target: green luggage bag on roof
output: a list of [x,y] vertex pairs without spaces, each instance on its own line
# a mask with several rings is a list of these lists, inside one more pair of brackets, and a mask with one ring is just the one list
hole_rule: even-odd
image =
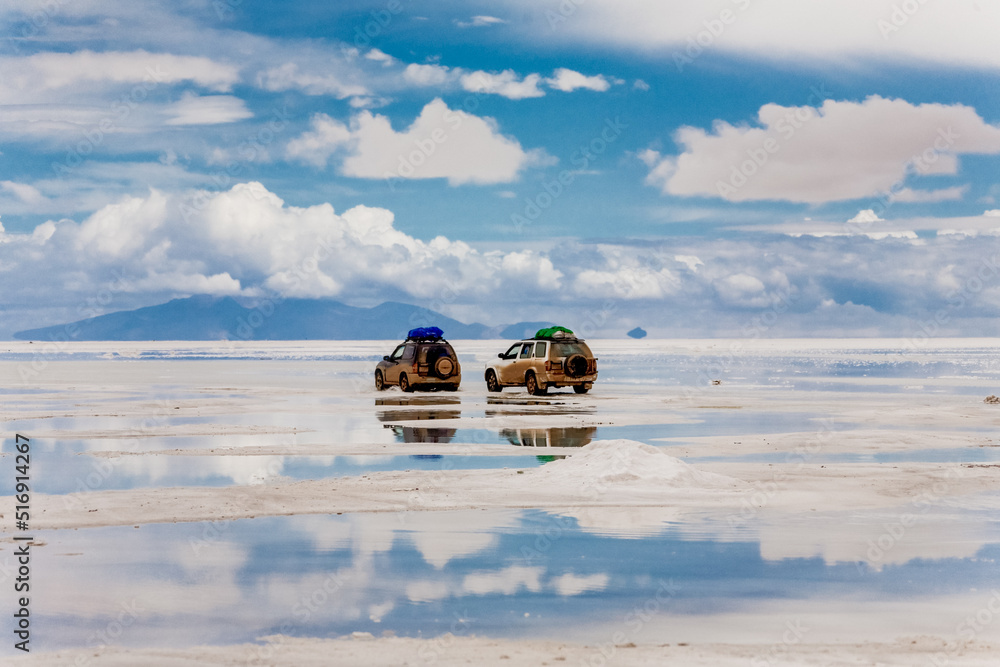
[[551,327],[543,328],[537,331],[535,338],[555,338],[557,333],[561,333],[565,335],[571,336],[575,333],[567,328],[560,326],[555,326]]

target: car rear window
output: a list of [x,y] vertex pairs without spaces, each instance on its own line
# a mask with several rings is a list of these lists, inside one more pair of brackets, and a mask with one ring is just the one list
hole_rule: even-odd
[[429,346],[422,346],[418,354],[418,364],[431,363],[439,358],[443,356],[455,356],[451,347],[447,345],[431,345]]
[[584,343],[576,342],[555,342],[553,345],[554,357],[567,357],[577,353],[588,357],[592,355],[589,349]]

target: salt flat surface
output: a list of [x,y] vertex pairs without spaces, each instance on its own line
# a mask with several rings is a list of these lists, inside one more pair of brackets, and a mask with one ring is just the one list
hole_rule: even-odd
[[[969,638],[962,619],[987,609],[1000,582],[989,565],[1000,552],[1000,407],[982,401],[1000,390],[1000,345],[994,339],[891,340],[593,341],[602,376],[588,396],[560,392],[537,398],[512,389],[490,396],[481,379],[483,366],[507,341],[454,341],[463,364],[463,387],[455,394],[375,392],[370,373],[392,341],[243,343],[4,343],[0,349],[5,464],[9,464],[13,432],[32,437],[33,475],[32,524],[51,584],[32,609],[42,619],[62,618],[71,639],[39,646],[66,652],[30,657],[25,664],[53,664],[94,651],[85,631],[113,621],[117,604],[137,590],[162,619],[99,650],[103,664],[229,664],[254,647],[281,645],[277,664],[319,664],[328,654],[372,664],[394,664],[423,650],[439,664],[454,664],[495,651],[505,665],[587,660],[612,646],[615,664],[744,664],[757,657],[773,664],[910,664],[946,658],[949,664],[996,664],[1000,622],[981,622]],[[693,599],[720,599],[711,609],[660,608],[623,642],[612,641],[629,611],[572,612],[559,599],[657,600],[637,578],[627,594],[613,559],[606,570],[567,570],[544,548],[530,563],[508,533],[533,530],[523,511],[545,511],[539,539],[554,525],[584,544],[618,545],[640,563],[671,562],[669,552],[654,558],[642,545],[669,536],[665,548],[705,544],[704,558],[720,549],[722,567],[740,568],[739,547],[750,544],[754,560],[788,569],[789,582],[808,564],[825,583],[778,595],[699,591],[712,582],[687,581]],[[319,575],[278,573],[255,585],[245,581],[252,550],[229,525],[264,520],[299,522],[314,544],[349,559],[350,596],[322,626],[295,626],[300,637],[263,640],[281,629],[266,613],[316,589]],[[488,593],[516,608],[551,594],[540,625],[490,625],[493,638],[445,637],[449,622],[429,622]],[[405,536],[434,573],[471,567],[447,586],[432,578],[409,580],[394,595],[375,584],[394,570],[376,574],[371,559]],[[124,589],[114,586],[115,569],[97,556],[130,529],[136,579]],[[395,628],[424,638],[358,638],[327,642],[318,637]],[[238,613],[251,635],[234,636],[206,620]],[[782,643],[782,627],[801,621],[810,631],[793,643]],[[0,565],[13,557],[11,526],[4,518]],[[752,588],[765,570],[750,570],[732,581]],[[887,581],[883,597],[867,597],[863,583]],[[214,534],[210,561],[196,548],[206,532]],[[73,559],[93,567],[89,581],[74,576]],[[150,574],[172,570],[162,553],[172,554],[185,576]],[[144,530],[169,526],[154,549]],[[163,603],[185,599],[201,625],[184,608]],[[392,547],[399,564],[409,563],[407,551]],[[253,601],[263,585],[271,594],[266,602]],[[335,518],[353,517],[349,535]],[[7,478],[2,503],[14,505]],[[677,578],[696,571],[678,562]]]
[[743,645],[661,645],[609,644],[588,647],[555,641],[512,641],[447,635],[431,640],[403,638],[374,638],[368,635],[332,640],[309,640],[281,635],[268,637],[265,652],[257,645],[222,647],[205,646],[192,650],[130,650],[115,648],[86,652],[67,651],[29,658],[14,658],[10,664],[45,666],[66,665],[79,658],[90,658],[94,663],[107,667],[133,667],[139,664],[155,667],[177,667],[191,665],[210,667],[235,665],[234,655],[268,661],[263,664],[325,667],[329,665],[369,665],[375,667],[428,664],[451,666],[474,664],[501,665],[605,664],[653,667],[666,664],[700,667],[743,667],[753,660],[776,667],[842,667],[875,664],[887,667],[909,667],[920,664],[935,664],[933,660],[963,667],[991,667],[995,666],[998,647],[984,643],[974,643],[963,647],[960,655],[939,640],[921,637],[890,643],[838,644],[818,648],[808,644],[768,646],[755,650]]

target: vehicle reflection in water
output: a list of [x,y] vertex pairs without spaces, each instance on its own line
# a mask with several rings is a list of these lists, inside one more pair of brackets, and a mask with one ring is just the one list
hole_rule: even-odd
[[[436,427],[416,425],[412,422],[461,419],[462,414],[459,397],[393,397],[376,400],[376,416],[385,429],[390,429],[399,443],[449,443],[457,438],[462,441],[483,443],[504,442],[520,446],[549,448],[580,447],[590,443],[596,435],[597,427],[502,428],[498,431],[487,429],[461,429],[449,426]],[[498,401],[491,398],[485,412],[486,417],[499,417],[580,414],[593,411],[590,407],[535,399],[507,401]]]
[[[552,428],[533,428],[501,429],[500,435],[513,445],[540,448],[562,448],[583,447],[591,442],[597,431],[596,427],[554,427]],[[543,462],[547,462],[566,457],[550,455],[537,455],[537,459]]]
[[383,427],[392,431],[398,442],[407,443],[450,443],[457,433],[456,429],[446,428],[431,428],[417,427],[395,424],[387,424]]
[[[383,423],[383,428],[390,429],[398,442],[409,443],[449,443],[455,436],[458,429],[452,428],[420,427],[397,423],[430,420],[447,420],[460,418],[462,412],[457,409],[425,409],[409,410],[402,409],[398,410],[385,410],[376,412],[377,419]],[[376,406],[441,405],[459,405],[459,399],[439,398],[429,401],[425,400],[415,401],[408,398],[376,399]]]
[[533,447],[582,447],[590,443],[596,433],[596,427],[558,427],[554,428],[533,428],[501,429],[500,434],[513,445]]
[[459,405],[462,401],[458,396],[400,396],[376,399],[375,406],[426,406],[449,405]]
[[486,416],[529,415],[549,415],[588,414],[596,412],[596,408],[591,405],[582,405],[576,402],[535,397],[528,398],[520,397],[487,397],[488,406],[485,411]]

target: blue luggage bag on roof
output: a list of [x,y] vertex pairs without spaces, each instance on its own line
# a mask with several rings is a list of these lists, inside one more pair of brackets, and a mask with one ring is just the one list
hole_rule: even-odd
[[408,333],[408,338],[417,339],[438,339],[443,337],[443,331],[437,327],[418,327],[420,328],[411,329]]

